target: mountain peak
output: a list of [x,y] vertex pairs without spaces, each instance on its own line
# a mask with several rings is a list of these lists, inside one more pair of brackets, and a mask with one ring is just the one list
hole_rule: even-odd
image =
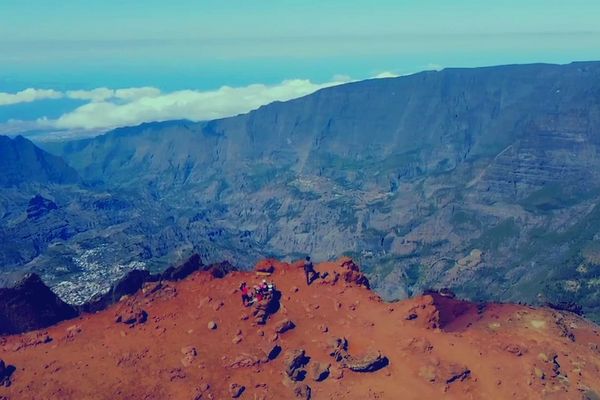
[[0,135],[0,170],[2,170],[2,174],[0,174],[0,187],[10,187],[33,183],[40,183],[44,184],[51,183],[59,184],[76,183],[82,181],[76,171],[65,163],[63,159],[54,155],[50,154],[36,146],[34,143],[20,135],[14,138]]
[[[107,397],[172,399],[279,398],[337,398],[344,399],[391,398],[401,392],[405,398],[436,398],[442,393],[449,399],[480,398],[581,399],[582,391],[591,397],[600,392],[597,379],[600,373],[600,338],[597,327],[574,314],[508,304],[476,304],[456,299],[448,292],[432,292],[403,302],[386,303],[370,289],[356,263],[347,258],[315,265],[316,278],[307,285],[302,261],[291,263],[268,260],[260,261],[253,272],[232,271],[220,279],[209,272],[199,271],[180,281],[151,283],[107,309],[30,334],[7,337],[0,343],[4,361],[16,367],[7,395],[26,399],[35,397],[71,399],[91,397],[100,392]],[[246,307],[241,302],[240,282],[247,282],[251,288],[265,281],[274,286],[273,295]],[[50,364],[53,371],[51,382],[38,379]],[[102,380],[96,379],[102,370]]]

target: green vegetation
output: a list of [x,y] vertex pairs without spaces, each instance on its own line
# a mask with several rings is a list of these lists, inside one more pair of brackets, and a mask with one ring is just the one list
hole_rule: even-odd
[[467,225],[476,227],[481,229],[481,223],[477,217],[475,213],[467,211],[459,210],[454,213],[451,217],[450,221],[453,226],[458,227]]
[[570,207],[591,197],[592,195],[597,194],[598,190],[588,190],[584,191],[575,189],[569,186],[557,184],[549,184],[534,192],[520,201],[521,206],[528,211],[534,213],[548,213],[555,210]]
[[513,238],[518,236],[520,232],[519,228],[514,219],[515,218],[509,218],[484,232],[481,236],[473,241],[471,247],[483,249],[488,251],[492,250],[496,250],[504,243]]

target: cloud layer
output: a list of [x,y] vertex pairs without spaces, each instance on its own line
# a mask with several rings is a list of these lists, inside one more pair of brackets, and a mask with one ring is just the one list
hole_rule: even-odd
[[13,94],[9,93],[0,92],[0,106],[17,104],[22,103],[27,103],[47,99],[58,99],[64,97],[63,93],[53,90],[28,88]]
[[[350,82],[352,78],[345,76],[336,76],[330,82],[318,83],[303,79],[286,80],[276,85],[253,84],[241,87],[224,86],[218,89],[209,91],[183,90],[164,93],[159,88],[147,87],[112,89],[103,87],[90,90],[78,90],[62,92],[51,90],[28,89],[14,94],[0,92],[0,105],[14,104],[45,99],[74,99],[86,103],[54,119],[45,117],[32,121],[20,121],[10,120],[0,126],[5,131],[13,131],[19,127],[43,130],[82,131],[101,130],[153,121],[160,121],[176,119],[186,119],[195,121],[208,120],[225,117],[247,112],[274,101],[284,101],[310,94],[320,89]],[[375,77],[389,77],[397,75],[386,72]]]

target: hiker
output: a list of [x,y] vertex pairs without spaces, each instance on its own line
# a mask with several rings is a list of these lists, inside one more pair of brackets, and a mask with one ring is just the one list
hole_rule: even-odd
[[240,286],[242,301],[244,306],[248,306],[248,305],[252,304],[252,299],[249,293],[249,291],[246,282],[242,282]]
[[255,285],[254,288],[254,296],[257,302],[261,302],[263,299],[264,298],[263,293],[260,287]]
[[306,278],[307,285],[310,285],[313,280],[317,277],[318,277],[318,273],[316,272],[309,256],[307,256],[305,260],[304,267],[304,271]]

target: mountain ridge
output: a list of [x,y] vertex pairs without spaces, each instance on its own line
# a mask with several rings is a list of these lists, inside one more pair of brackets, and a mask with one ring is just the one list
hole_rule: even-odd
[[[592,221],[600,220],[600,167],[599,146],[600,62],[560,65],[523,65],[428,72],[405,77],[359,82],[328,88],[295,100],[270,104],[244,115],[200,123],[178,122],[157,123],[128,128],[91,140],[57,146],[53,149],[99,190],[129,199],[124,214],[153,216],[149,219],[138,218],[116,229],[102,221],[101,232],[111,232],[102,243],[125,262],[141,260],[149,263],[197,252],[204,258],[231,259],[235,265],[252,265],[261,254],[297,258],[310,254],[321,261],[348,254],[364,266],[374,286],[386,299],[405,298],[429,288],[450,287],[463,297],[475,300],[525,301],[534,304],[577,302],[591,318],[597,319],[600,234]],[[29,260],[33,269],[49,265],[39,257]],[[105,255],[99,265],[116,262]],[[99,245],[85,238],[85,246]],[[108,223],[114,219],[109,208]],[[119,244],[109,240],[120,236]],[[153,248],[145,249],[149,238]]]

